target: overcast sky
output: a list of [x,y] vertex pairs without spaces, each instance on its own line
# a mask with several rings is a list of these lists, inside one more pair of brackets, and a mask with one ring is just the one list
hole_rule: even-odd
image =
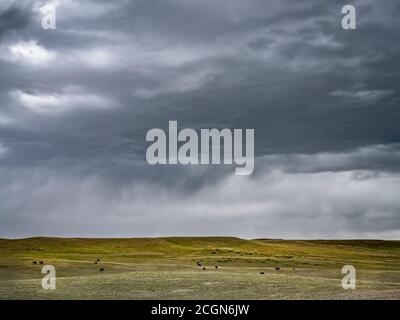
[[[250,238],[400,238],[400,4],[398,0],[327,1],[307,0],[182,0],[52,1],[0,0],[0,237],[59,236],[127,237],[181,235],[229,235]],[[233,166],[209,166],[150,166],[145,159],[147,130],[157,127],[167,129],[169,120],[177,120],[179,128],[255,128],[255,172],[250,176],[236,176]],[[57,30],[41,29],[41,6],[53,2],[57,9]],[[341,7],[349,2],[357,8],[357,30],[342,30],[341,25]]]

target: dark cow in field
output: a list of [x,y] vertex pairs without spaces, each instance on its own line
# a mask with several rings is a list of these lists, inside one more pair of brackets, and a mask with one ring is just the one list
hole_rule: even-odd
[[200,262],[197,262],[197,266],[202,266]]
[[218,269],[218,266],[215,266],[215,269]]
[[98,271],[103,272],[104,270],[104,268],[102,268]]
[[37,264],[37,262],[35,261],[31,262],[34,264]]
[[43,261],[38,262],[42,265],[43,265]]
[[279,271],[280,269],[280,267],[275,267],[275,270]]

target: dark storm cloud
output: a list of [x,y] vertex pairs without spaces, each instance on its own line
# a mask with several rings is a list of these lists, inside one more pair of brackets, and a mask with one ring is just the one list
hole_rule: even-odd
[[11,32],[15,33],[29,25],[31,17],[30,13],[18,7],[12,6],[0,13],[0,38],[6,34]]
[[[397,202],[388,205],[384,194],[378,195],[376,206],[362,200],[384,187],[391,195],[399,191],[399,89],[400,7],[397,1],[354,1],[357,11],[357,31],[345,31],[340,27],[342,2],[321,3],[312,0],[296,1],[189,1],[179,0],[157,1],[54,1],[57,7],[57,30],[41,30],[41,8],[47,1],[8,1],[0,4],[0,161],[1,171],[0,193],[1,231],[7,235],[58,234],[113,235],[182,234],[226,233],[250,236],[263,236],[272,230],[280,230],[283,236],[341,236],[352,235],[397,237],[400,223],[395,214]],[[145,163],[145,132],[154,127],[167,128],[169,120],[177,120],[180,128],[254,128],[256,133],[256,165],[254,176],[233,186],[233,168],[225,166],[217,167],[153,167]],[[246,188],[235,207],[220,204],[230,191]],[[349,193],[336,196],[333,185],[355,187],[343,188]],[[202,219],[196,212],[196,205],[209,212]],[[73,215],[81,217],[82,229],[74,224]],[[326,229],[336,218],[337,226],[331,233]],[[168,220],[162,228],[156,226],[163,218]],[[43,217],[49,220],[48,224],[38,224]],[[256,192],[265,183],[264,194]],[[185,202],[181,209],[176,207],[180,200]],[[213,215],[215,228],[209,230]],[[320,188],[320,194],[308,194]],[[291,203],[294,191],[299,194]],[[381,214],[381,223],[374,221]],[[146,201],[153,203],[146,209]]]

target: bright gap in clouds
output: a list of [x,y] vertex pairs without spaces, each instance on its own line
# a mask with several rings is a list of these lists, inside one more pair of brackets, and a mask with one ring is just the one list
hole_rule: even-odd
[[39,65],[47,63],[55,57],[55,53],[51,52],[42,46],[38,45],[37,41],[32,40],[28,41],[23,41],[12,45],[8,48],[10,54],[8,58],[14,62],[20,62],[35,65]]
[[99,109],[106,109],[116,105],[116,103],[110,99],[96,94],[84,93],[77,91],[66,90],[68,92],[47,94],[31,94],[18,90],[10,92],[11,97],[17,101],[25,108],[36,113],[51,114],[73,110],[78,108]]

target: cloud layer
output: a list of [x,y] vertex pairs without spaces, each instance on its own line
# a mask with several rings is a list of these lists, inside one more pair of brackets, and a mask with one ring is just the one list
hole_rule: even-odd
[[[35,235],[131,236],[160,235],[202,235],[223,234],[250,237],[369,237],[398,238],[400,234],[400,204],[396,196],[399,192],[400,152],[399,66],[400,6],[397,1],[353,1],[357,11],[357,30],[346,31],[341,28],[341,3],[322,4],[315,0],[289,1],[234,0],[208,1],[165,0],[153,2],[141,0],[95,1],[60,0],[54,1],[6,0],[0,3],[0,213],[0,237],[19,237]],[[145,162],[146,132],[152,128],[168,128],[168,120],[177,120],[180,128],[255,128],[255,173],[250,178],[236,177],[231,166],[150,166]],[[50,2],[57,8],[57,30],[41,30],[41,8]]]

